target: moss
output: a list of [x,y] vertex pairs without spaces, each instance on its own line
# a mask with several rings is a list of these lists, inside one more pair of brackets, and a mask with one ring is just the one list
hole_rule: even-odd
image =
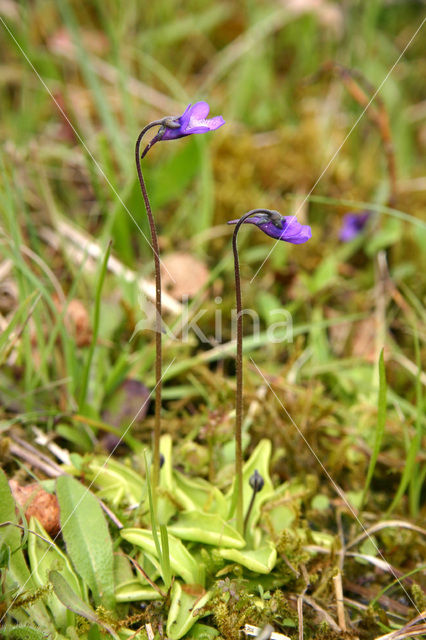
[[358,634],[361,640],[370,640],[378,635],[383,633],[383,627],[378,623],[383,621],[381,619],[383,613],[384,613],[382,609],[376,608],[370,606],[366,611],[362,614],[361,619],[357,626]]
[[296,570],[301,563],[305,564],[309,559],[309,554],[303,547],[305,543],[294,531],[285,530],[281,532],[280,538],[277,544],[277,552],[285,557]]
[[426,611],[426,594],[424,590],[417,584],[412,584],[411,591],[416,608],[419,611]]
[[12,603],[11,608],[14,609],[25,606],[34,604],[48,595],[52,590],[51,584],[47,584],[38,588],[33,592],[25,592],[18,596]]

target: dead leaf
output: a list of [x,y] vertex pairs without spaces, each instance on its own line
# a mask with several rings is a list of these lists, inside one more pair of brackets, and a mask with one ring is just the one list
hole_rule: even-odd
[[132,422],[139,423],[145,418],[149,407],[150,390],[138,380],[129,378],[125,380],[109,399],[108,405],[103,413],[103,418],[105,422],[114,426],[127,429]]
[[[92,338],[92,333],[88,311],[82,302],[77,299],[72,299],[67,306],[65,311],[64,322],[66,328],[68,332],[75,340],[78,347],[88,346],[91,342]],[[62,312],[63,306],[57,298],[55,300],[55,304],[59,312]]]
[[344,24],[344,16],[342,11],[337,5],[325,0],[285,0],[285,5],[288,10],[298,15],[306,13],[311,13],[315,14],[319,21],[323,26],[334,30],[336,34],[341,34]]
[[[348,322],[340,322],[335,325],[331,324],[328,329],[328,332],[330,337],[330,341],[333,351],[336,355],[342,355],[347,341],[352,329],[352,323]],[[329,319],[339,318],[340,314],[334,309],[328,306],[325,310],[325,316]]]
[[5,315],[12,311],[17,307],[18,301],[18,290],[16,284],[11,280],[6,280],[0,284],[0,313],[5,314]]
[[74,129],[71,123],[70,117],[67,112],[68,112],[67,106],[64,97],[62,93],[58,91],[53,94],[53,98],[55,102],[55,106],[59,109],[59,115],[61,119],[61,124],[59,130],[57,134],[57,138],[64,141],[69,142],[77,143],[78,139]]
[[56,496],[47,492],[38,484],[34,483],[24,486],[20,486],[17,481],[12,479],[9,484],[14,500],[24,511],[26,519],[29,520],[32,515],[40,522],[49,535],[54,536],[60,531],[59,508]]
[[376,355],[375,341],[377,330],[377,324],[374,315],[361,321],[355,323],[352,341],[352,355],[355,357],[361,357],[370,362],[374,362]]
[[206,592],[204,588],[200,585],[198,584],[182,584],[182,591],[187,594],[193,597],[197,597],[199,599],[203,596],[204,596]]
[[[62,55],[60,54],[76,55],[76,47],[71,33],[68,29],[61,27],[49,38],[48,43],[49,50],[57,54]],[[110,48],[108,39],[105,34],[98,30],[88,30],[86,29],[81,32],[84,47],[93,54],[104,56]]]
[[192,298],[205,285],[209,277],[209,272],[205,264],[199,259],[189,254],[182,252],[176,252],[169,255],[162,259],[162,278],[165,288],[169,290],[173,296],[179,299],[185,297]]

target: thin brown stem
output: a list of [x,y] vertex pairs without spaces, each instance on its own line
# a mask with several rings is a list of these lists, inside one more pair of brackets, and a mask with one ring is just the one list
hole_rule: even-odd
[[245,534],[247,527],[248,522],[254,503],[257,494],[257,490],[253,490],[253,491],[247,511],[244,520],[243,529]]
[[[153,474],[152,481],[154,490],[153,493],[155,503],[158,484],[159,484],[160,464],[161,409],[162,393],[162,329],[161,325],[162,315],[161,282],[161,276],[159,250],[158,238],[152,211],[143,176],[141,166],[141,156],[140,147],[142,139],[148,130],[155,126],[161,126],[164,120],[158,120],[149,124],[141,131],[136,142],[135,149],[135,158],[138,176],[142,193],[149,222],[153,254],[154,258],[155,280],[156,295],[155,302],[156,310],[155,333],[155,346],[156,350],[155,363],[155,376],[156,380],[155,395],[155,410],[154,433],[153,456]],[[142,155],[142,158],[151,146],[152,142],[147,145]]]
[[[329,72],[331,71],[339,76],[349,93],[358,104],[365,109],[367,115],[377,128],[381,137],[384,151],[386,158],[390,191],[388,201],[388,206],[395,207],[398,194],[397,185],[397,173],[396,162],[389,117],[385,104],[375,87],[357,70],[347,68],[337,63],[329,62],[324,65],[323,70]],[[372,105],[374,99],[379,108]]]
[[235,465],[236,485],[235,489],[237,498],[236,507],[236,522],[238,531],[243,537],[244,533],[244,521],[243,486],[242,469],[243,465],[242,442],[243,400],[243,322],[242,305],[241,282],[237,241],[238,231],[247,218],[260,213],[271,214],[270,210],[266,209],[256,209],[250,211],[242,216],[237,223],[234,230],[232,242],[234,259],[237,323],[237,341],[236,364],[236,412],[235,435]]

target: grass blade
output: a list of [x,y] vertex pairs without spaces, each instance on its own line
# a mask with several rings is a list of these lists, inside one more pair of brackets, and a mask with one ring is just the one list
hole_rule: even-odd
[[168,534],[166,525],[162,524],[160,527],[160,531],[162,550],[162,557],[163,565],[162,563],[163,575],[163,579],[167,590],[171,587],[171,572],[170,559],[168,538]]
[[105,277],[107,270],[107,266],[111,248],[111,240],[107,247],[99,276],[95,297],[95,304],[93,326],[93,335],[85,367],[83,373],[82,385],[80,391],[79,402],[80,414],[84,408],[86,401],[90,371],[98,336],[100,316],[101,298],[101,294]]
[[416,424],[416,432],[414,437],[411,441],[406,457],[406,464],[396,493],[386,515],[388,515],[396,508],[409,485],[409,496],[410,510],[413,515],[417,513],[420,496],[421,487],[425,478],[425,472],[421,473],[417,470],[416,458],[420,450],[423,430],[422,421],[423,416],[422,407],[423,404],[420,375],[421,371],[418,339],[415,331],[415,347],[418,371],[416,379],[416,397],[417,401]]
[[387,389],[383,350],[382,348],[379,359],[379,383],[378,406],[378,410],[377,425],[375,433],[375,437],[372,455],[370,461],[366,479],[361,500],[360,511],[362,510],[366,497],[374,472],[381,446],[383,438],[386,422],[386,407]]
[[[152,492],[152,487],[150,479],[150,468],[148,464],[147,454],[145,450],[144,454],[145,460],[146,478],[148,495],[150,511],[152,535],[159,560],[161,568],[162,576],[165,585],[168,591],[171,585],[171,570],[169,549],[167,527],[163,524],[158,526],[155,507]],[[161,543],[158,534],[158,527],[160,531]]]
[[150,467],[148,463],[147,454],[144,450],[145,466],[146,478],[148,497],[149,501],[151,524],[152,534],[161,567],[163,566],[162,552],[157,530],[157,526],[156,511],[153,498],[150,477]]
[[[413,442],[414,460],[421,449],[422,430],[421,418],[423,414],[423,400],[421,378],[421,360],[419,340],[416,329],[414,332],[414,343],[417,367],[416,384],[416,403],[417,407],[416,424],[416,434]],[[411,515],[414,517],[418,515],[419,511],[421,491],[426,472],[426,469],[420,470],[418,464],[413,461],[414,467],[410,480],[409,493],[409,502]]]

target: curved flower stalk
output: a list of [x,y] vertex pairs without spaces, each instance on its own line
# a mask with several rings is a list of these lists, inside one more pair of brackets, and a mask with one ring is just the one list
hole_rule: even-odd
[[[135,147],[135,158],[138,176],[149,222],[155,271],[156,305],[156,321],[155,325],[156,341],[156,354],[155,375],[156,379],[155,394],[155,415],[154,438],[153,467],[153,494],[156,495],[156,489],[159,480],[160,462],[161,408],[162,386],[161,378],[162,372],[162,332],[161,321],[162,311],[161,288],[161,277],[158,239],[154,219],[141,168],[141,160],[155,143],[164,140],[171,140],[194,134],[203,133],[217,129],[222,126],[225,122],[220,115],[208,120],[209,106],[206,102],[198,102],[193,105],[189,104],[182,116],[170,116],[152,122],[145,126],[138,136]],[[141,153],[140,149],[142,140],[146,133],[152,128],[159,126],[158,131]]]
[[265,209],[254,209],[245,214],[238,220],[229,221],[228,224],[235,224],[232,242],[233,247],[236,295],[237,331],[236,378],[236,404],[235,453],[236,492],[237,498],[236,511],[237,529],[240,534],[244,535],[242,475],[243,458],[242,453],[243,385],[243,363],[242,356],[243,326],[242,307],[241,284],[237,238],[240,227],[244,224],[254,224],[267,235],[273,238],[294,244],[302,244],[311,238],[311,228],[307,225],[300,224],[294,216],[282,216],[276,211]]

